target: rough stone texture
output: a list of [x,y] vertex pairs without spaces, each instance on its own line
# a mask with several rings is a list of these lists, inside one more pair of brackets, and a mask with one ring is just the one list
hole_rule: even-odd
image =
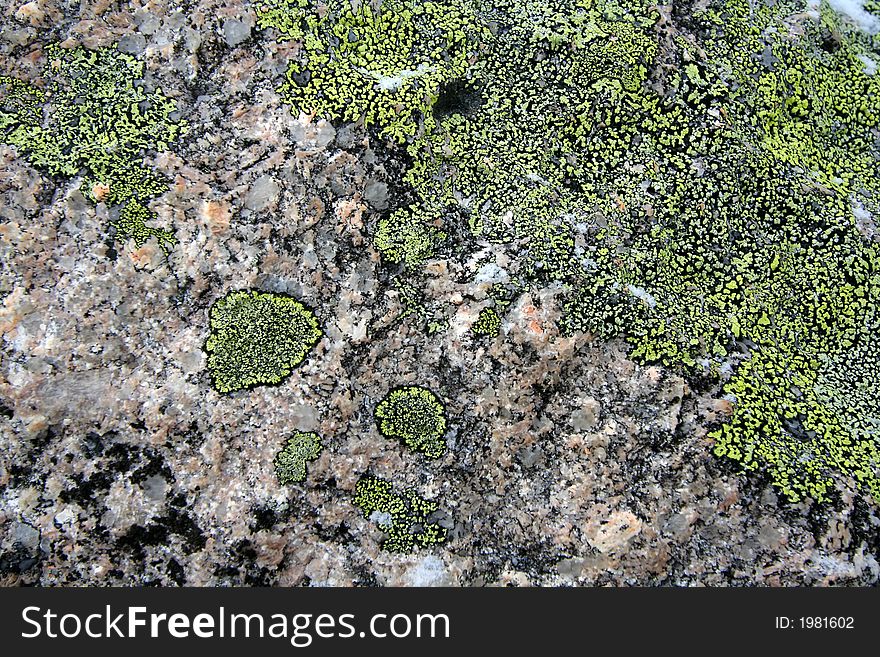
[[[0,576],[1,584],[545,585],[578,584],[828,585],[878,582],[879,509],[863,496],[845,492],[831,506],[787,505],[760,478],[746,478],[710,454],[707,429],[731,410],[710,384],[631,362],[621,344],[558,334],[558,289],[536,290],[518,300],[495,341],[475,340],[467,330],[483,306],[458,282],[466,278],[447,261],[433,263],[429,289],[458,308],[448,331],[435,336],[396,320],[402,305],[368,237],[381,211],[395,204],[396,152],[352,125],[334,127],[317,118],[292,116],[274,91],[286,66],[287,49],[252,30],[253,12],[230,0],[60,3],[3,3],[0,36],[0,72],[34,81],[43,65],[42,45],[55,40],[144,52],[147,83],[174,97],[192,129],[182,142],[148,160],[172,182],[152,207],[180,240],[167,262],[155,243],[138,248],[108,238],[108,208],[86,202],[75,181],[54,181],[32,168],[9,147],[0,146]],[[302,366],[284,384],[221,396],[211,388],[203,352],[210,303],[230,290],[250,287],[293,294],[315,309],[326,334]],[[351,504],[355,482],[367,472],[439,500],[449,541],[405,557],[379,551],[381,532]],[[447,455],[432,462],[379,435],[371,413],[391,385],[426,385],[446,401],[450,427]],[[271,462],[291,431],[316,431],[327,446],[301,485],[281,487]]]

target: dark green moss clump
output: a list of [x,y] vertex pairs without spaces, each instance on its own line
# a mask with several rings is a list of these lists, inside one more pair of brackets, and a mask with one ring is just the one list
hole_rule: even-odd
[[379,430],[383,436],[402,440],[409,448],[422,453],[431,458],[439,458],[446,450],[444,435],[446,431],[445,411],[442,403],[434,393],[427,389],[419,386],[408,386],[394,389],[377,405],[375,416]]
[[254,291],[236,291],[215,302],[210,311],[210,334],[205,347],[208,354],[208,367],[211,373],[214,387],[222,394],[259,385],[272,385],[280,383],[305,357],[318,341],[322,334],[314,314],[297,300],[284,295]]
[[47,63],[43,73],[47,81],[44,89],[10,77],[0,76],[0,141],[13,145],[35,167],[51,175],[71,178],[81,174],[83,194],[94,202],[103,201],[118,211],[118,219],[113,224],[120,239],[132,238],[138,247],[154,237],[166,253],[175,241],[172,231],[148,226],[154,215],[146,207],[149,200],[167,190],[167,180],[142,163],[146,151],[166,150],[186,129],[185,122],[171,118],[177,105],[159,90],[147,92],[140,81],[143,77],[144,63],[113,48],[91,50],[81,47],[66,49],[55,43],[45,47]]
[[435,522],[430,521],[429,517],[438,509],[437,503],[423,498],[410,489],[401,493],[395,492],[391,483],[375,477],[364,477],[357,484],[355,493],[354,504],[359,507],[366,517],[378,522],[380,529],[386,533],[386,537],[382,544],[384,550],[397,553],[410,553],[417,546],[425,547],[444,542],[447,535],[447,530]]
[[317,434],[309,432],[297,432],[285,442],[284,448],[277,454],[273,462],[279,482],[283,485],[304,481],[306,474],[306,463],[318,458],[323,448],[322,441]]

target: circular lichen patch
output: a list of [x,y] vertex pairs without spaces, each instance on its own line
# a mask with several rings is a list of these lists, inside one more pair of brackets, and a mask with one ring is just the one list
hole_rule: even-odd
[[428,389],[418,386],[408,386],[394,389],[377,405],[375,415],[379,430],[383,436],[402,440],[409,448],[425,454],[431,458],[439,458],[447,448],[443,438],[446,431],[445,411],[442,403],[436,395]]
[[254,291],[235,291],[215,302],[210,311],[210,335],[205,346],[213,385],[222,394],[259,385],[276,385],[288,376],[294,368],[300,364],[322,335],[314,314],[296,299],[284,295]]

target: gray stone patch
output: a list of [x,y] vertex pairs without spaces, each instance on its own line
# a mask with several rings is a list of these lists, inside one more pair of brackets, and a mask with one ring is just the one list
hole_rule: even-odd
[[231,47],[235,47],[242,43],[250,37],[251,31],[251,27],[242,21],[234,19],[228,19],[223,26],[223,32],[226,43]]

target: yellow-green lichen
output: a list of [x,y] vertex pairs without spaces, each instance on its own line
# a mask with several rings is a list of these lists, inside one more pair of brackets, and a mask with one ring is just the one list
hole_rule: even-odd
[[306,463],[318,458],[323,448],[322,441],[317,434],[309,432],[297,432],[285,441],[284,447],[276,456],[273,462],[279,483],[283,485],[304,481],[306,476]]
[[478,336],[483,336],[494,337],[498,335],[500,328],[501,320],[494,308],[483,308],[478,315],[477,319],[471,327],[471,331]]
[[172,118],[177,105],[159,90],[148,92],[142,84],[144,62],[113,48],[90,50],[80,46],[68,49],[51,43],[44,50],[47,62],[44,70],[45,86],[41,88],[10,77],[0,77],[0,141],[12,145],[35,167],[51,175],[71,178],[78,175],[82,177],[81,187],[86,197],[118,208],[118,220],[113,221],[119,239],[132,238],[138,247],[154,237],[166,253],[175,242],[172,232],[149,225],[155,217],[146,207],[149,200],[167,190],[167,183],[161,175],[143,164],[144,153],[164,150],[185,131],[185,122]]
[[354,503],[368,519],[375,520],[386,535],[382,545],[383,550],[395,553],[410,553],[418,546],[425,547],[444,542],[447,535],[447,530],[429,518],[438,510],[438,503],[423,498],[410,489],[398,494],[390,482],[374,477],[363,477],[356,485]]
[[362,120],[367,125],[376,125],[383,136],[401,142],[415,134],[421,121],[428,131],[432,126],[430,109],[444,83],[461,75],[466,68],[473,40],[471,33],[476,20],[467,3],[454,1],[422,2],[392,0],[376,3],[335,0],[319,6],[298,0],[273,0],[257,4],[258,26],[276,28],[279,40],[293,39],[302,41],[301,59],[290,61],[286,80],[279,91],[294,110],[319,115],[329,119]]
[[424,215],[416,208],[409,208],[393,213],[390,217],[380,219],[373,242],[385,261],[410,267],[415,266],[431,256],[447,236],[430,222],[430,217]]
[[255,291],[236,291],[228,294],[214,303],[210,311],[210,334],[205,346],[208,357],[207,363],[215,389],[223,394],[260,385],[275,385],[281,383],[301,363],[312,348],[316,345],[322,334],[314,314],[300,302],[286,295]]
[[[873,370],[850,366],[856,360],[874,358],[880,322],[880,262],[874,218],[880,210],[880,150],[876,138],[880,113],[880,38],[841,18],[823,1],[817,13],[805,0],[781,0],[772,5],[741,0],[715,0],[694,6],[686,14],[642,0],[459,0],[456,16],[471,16],[463,41],[468,56],[447,68],[431,89],[437,100],[401,103],[403,122],[389,131],[412,158],[405,174],[407,203],[380,220],[373,241],[391,266],[405,309],[432,326],[442,325],[420,293],[428,258],[459,259],[463,267],[489,244],[516,265],[502,296],[506,300],[532,286],[551,284],[562,288],[563,330],[626,338],[635,359],[724,378],[723,392],[733,403],[733,416],[713,434],[715,453],[767,474],[790,500],[828,498],[836,480],[852,479],[880,498],[880,459],[875,429],[880,421]],[[334,79],[320,85],[330,104],[310,106],[330,118],[363,119],[370,112],[357,104],[348,116],[332,108],[332,102],[366,98],[374,87],[327,44],[326,34],[345,22],[346,10],[331,9],[318,21],[298,23],[309,56],[296,63],[296,80],[313,94],[329,69]],[[422,39],[429,50],[446,28],[440,22],[435,33],[407,30],[394,66],[416,71]],[[405,15],[420,3],[398,0],[380,9]],[[367,120],[388,135],[388,115]],[[850,364],[846,376],[835,374],[835,364]],[[385,17],[389,25],[405,25],[409,19]]]
[[375,417],[380,433],[386,437],[402,440],[409,448],[422,453],[431,458],[439,458],[447,450],[444,436],[446,432],[446,419],[443,404],[433,392],[420,386],[406,386],[392,389],[377,406],[375,412]]

